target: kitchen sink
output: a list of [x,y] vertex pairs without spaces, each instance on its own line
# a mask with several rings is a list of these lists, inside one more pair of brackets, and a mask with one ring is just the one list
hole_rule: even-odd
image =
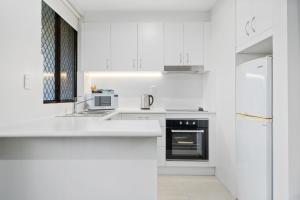
[[58,117],[103,117],[107,115],[112,113],[114,111],[82,111],[84,112],[73,113],[60,116]]

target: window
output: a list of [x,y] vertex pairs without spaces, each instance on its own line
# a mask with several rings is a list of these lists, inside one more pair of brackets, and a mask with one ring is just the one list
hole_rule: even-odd
[[44,2],[42,0],[42,33],[41,42],[42,44],[41,49],[43,57],[43,70],[44,74],[43,81],[43,97],[44,103],[53,103],[74,102],[74,98],[77,94],[77,32],[63,19],[52,9]]

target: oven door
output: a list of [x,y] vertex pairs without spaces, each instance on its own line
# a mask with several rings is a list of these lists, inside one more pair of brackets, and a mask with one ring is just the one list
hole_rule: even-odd
[[166,156],[167,160],[208,160],[208,131],[207,129],[185,130],[181,130],[177,129],[167,128],[166,149]]

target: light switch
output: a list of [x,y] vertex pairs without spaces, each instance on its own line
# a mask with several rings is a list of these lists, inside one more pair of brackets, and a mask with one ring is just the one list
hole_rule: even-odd
[[31,76],[29,74],[25,74],[24,77],[24,89],[29,90],[31,89]]

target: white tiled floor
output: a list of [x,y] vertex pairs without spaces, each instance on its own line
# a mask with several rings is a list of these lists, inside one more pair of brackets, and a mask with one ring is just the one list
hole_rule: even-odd
[[231,195],[217,179],[213,176],[159,176],[158,181],[158,196],[159,196],[158,200],[232,200],[234,199]]

